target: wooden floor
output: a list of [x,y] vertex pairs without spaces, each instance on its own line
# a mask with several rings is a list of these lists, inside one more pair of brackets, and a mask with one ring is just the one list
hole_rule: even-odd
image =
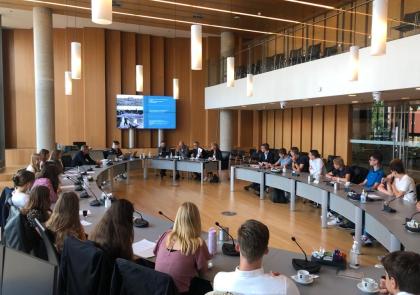
[[[291,236],[295,236],[305,250],[309,253],[320,247],[327,249],[341,249],[347,253],[352,245],[353,241],[349,231],[335,228],[321,229],[321,210],[301,201],[296,202],[296,212],[290,212],[287,204],[276,204],[267,199],[261,200],[252,193],[243,190],[244,182],[236,182],[235,192],[230,192],[228,174],[223,174],[221,183],[215,184],[206,183],[202,185],[197,181],[185,179],[181,179],[178,186],[172,186],[171,177],[166,177],[162,180],[153,173],[149,173],[149,179],[144,181],[141,175],[132,174],[128,186],[125,181],[114,184],[114,194],[121,198],[127,198],[135,204],[135,208],[152,215],[158,215],[158,210],[162,211],[171,218],[175,217],[178,206],[185,201],[192,201],[197,205],[201,213],[203,231],[207,231],[217,221],[230,228],[232,235],[236,237],[236,231],[241,223],[250,218],[256,219],[266,224],[270,231],[270,246],[296,252],[300,251],[290,239]],[[365,265],[372,265],[378,263],[378,257],[388,253],[381,245],[376,244],[370,248],[362,248],[361,263]],[[233,216],[223,216],[222,211],[233,211],[237,214]]]

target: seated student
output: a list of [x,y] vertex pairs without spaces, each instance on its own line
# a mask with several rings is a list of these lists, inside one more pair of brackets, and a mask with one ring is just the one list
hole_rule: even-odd
[[247,294],[294,295],[299,294],[299,291],[294,283],[285,275],[277,275],[265,273],[262,267],[263,256],[268,253],[269,231],[266,225],[256,220],[248,220],[242,224],[238,230],[238,240],[236,247],[240,254],[239,265],[234,272],[220,272],[215,275],[213,287],[215,291],[232,292],[242,294]]
[[123,154],[120,148],[120,142],[116,140],[115,139],[112,143],[112,146],[110,150],[109,149],[109,154],[114,155],[118,157],[122,156]]
[[40,168],[42,168],[43,164],[48,161],[49,157],[50,157],[50,153],[49,150],[45,149],[41,149],[39,152],[40,158]]
[[133,205],[130,201],[123,199],[118,199],[112,203],[111,207],[106,211],[102,218],[92,231],[89,239],[94,242],[108,254],[111,259],[122,258],[128,260],[133,260],[133,251],[132,246],[134,238],[133,223],[133,217],[134,209]]
[[54,203],[56,202],[58,198],[58,194],[60,190],[59,185],[60,183],[59,176],[61,172],[57,166],[56,164],[50,162],[46,162],[43,166],[40,172],[36,175],[36,179],[33,185],[33,187],[40,186],[45,186],[50,190],[50,194],[51,202]]
[[341,157],[337,157],[333,159],[333,168],[331,172],[327,173],[326,177],[332,179],[333,181],[350,182],[351,174],[350,168],[348,166],[344,165],[344,161]]
[[165,232],[159,239],[154,250],[156,258],[155,270],[169,274],[173,279],[180,293],[187,293],[190,287],[190,283],[192,279],[202,273],[206,272],[208,268],[208,262],[211,258],[206,243],[201,237],[201,221],[199,211],[195,204],[189,202],[185,202],[179,207],[172,230]]
[[79,216],[79,199],[76,193],[72,192],[64,192],[60,197],[55,205],[52,213],[49,219],[46,224],[46,226],[51,232],[54,236],[55,245],[59,253],[61,253],[63,249],[65,237],[72,236],[81,240],[86,240],[86,235],[83,227],[81,224]]
[[26,170],[27,170],[33,173],[36,173],[40,171],[40,155],[36,153],[35,153],[31,155],[31,160],[29,165],[27,166]]
[[[274,153],[270,150],[269,145],[268,143],[265,143],[260,146],[260,152],[258,155],[258,159],[257,159],[259,166],[268,168],[270,165],[275,163],[275,158]],[[245,186],[244,189],[248,191],[250,188],[254,190],[254,192],[258,197],[260,194],[260,185],[256,183],[252,183],[252,184]]]
[[376,151],[371,154],[369,158],[369,163],[370,167],[371,167],[365,180],[361,183],[358,185],[364,186],[367,190],[375,189],[378,187],[381,182],[381,181],[384,176],[384,171],[382,167],[382,161],[383,157],[381,153]]
[[318,151],[318,150],[313,149],[315,150],[310,150],[309,155],[309,171],[312,176],[316,178],[321,176],[325,174],[325,168],[323,160],[322,161],[321,156]]
[[309,159],[306,155],[302,155],[297,147],[292,147],[290,151],[290,153],[292,160],[292,170],[298,172],[296,173],[305,172],[309,172]]
[[[162,140],[160,143],[158,150],[158,153],[159,157],[165,158],[165,157],[170,155],[170,151],[166,144],[166,142]],[[161,169],[160,171],[160,175],[163,179],[164,176],[166,176],[166,171],[165,169]]]
[[390,196],[394,196],[397,198],[402,198],[406,201],[414,204],[417,200],[416,190],[416,186],[414,180],[409,176],[405,172],[403,162],[399,159],[393,159],[390,164],[390,169],[391,173],[385,178],[385,183],[381,183],[378,187],[378,190]]
[[62,160],[62,151],[60,150],[53,150],[51,153],[49,160],[49,162],[55,163],[60,170],[61,171],[60,173],[64,172],[64,166]]
[[187,145],[185,145],[183,141],[179,141],[179,142],[176,148],[176,156],[184,158],[189,158],[189,150]]
[[279,159],[270,167],[275,167],[281,169],[282,169],[285,167],[287,169],[291,169],[292,165],[292,161],[291,157],[287,154],[287,152],[285,148],[281,148],[280,150],[279,148]]
[[29,199],[29,192],[35,180],[35,175],[31,172],[24,169],[20,169],[13,177],[14,189],[11,199],[13,204],[14,205],[19,208],[23,208],[28,203]]
[[[208,154],[209,161],[210,160],[217,161],[221,161],[222,159],[222,154],[218,144],[216,143],[211,143],[211,149]],[[207,178],[210,178],[210,182],[212,183],[216,183],[219,182],[219,177],[217,172],[208,172],[207,174]]]
[[395,251],[382,258],[382,264],[386,272],[385,279],[381,279],[379,294],[398,295],[416,295],[420,294],[420,255],[416,253],[407,251]]
[[101,163],[92,159],[89,154],[89,147],[86,145],[82,145],[80,151],[76,153],[76,154],[73,159],[72,164],[75,167],[86,165],[98,165]]

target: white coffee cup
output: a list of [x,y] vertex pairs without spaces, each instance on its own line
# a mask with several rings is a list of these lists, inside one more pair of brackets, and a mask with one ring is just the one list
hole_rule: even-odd
[[376,289],[378,285],[376,281],[374,279],[370,278],[363,278],[362,281],[362,286],[365,290],[370,291],[374,290]]
[[297,277],[299,281],[306,282],[310,280],[311,276],[309,272],[305,270],[299,270],[297,273]]

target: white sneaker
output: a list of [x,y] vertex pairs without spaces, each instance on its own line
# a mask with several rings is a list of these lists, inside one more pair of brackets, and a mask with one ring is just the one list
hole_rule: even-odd
[[335,219],[334,213],[333,215],[331,212],[328,212],[327,215],[327,219]]
[[362,235],[361,238],[361,242],[363,246],[368,246],[366,247],[372,246],[372,242],[373,243],[371,239],[366,235]]
[[327,225],[330,226],[337,226],[341,224],[343,222],[337,217],[327,222]]

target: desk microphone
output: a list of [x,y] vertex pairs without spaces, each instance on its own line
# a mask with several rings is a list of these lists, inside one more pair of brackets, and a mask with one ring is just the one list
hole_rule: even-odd
[[418,214],[420,214],[420,210],[419,212],[416,212],[411,215],[411,217],[407,217],[406,219],[406,223],[410,222],[414,217],[415,216]]
[[311,273],[317,273],[320,271],[321,265],[318,263],[313,261],[309,261],[307,258],[307,254],[299,244],[296,239],[296,238],[292,236],[291,239],[300,249],[304,255],[306,259],[301,259],[293,258],[292,260],[292,264],[295,270],[306,270]]
[[398,198],[395,197],[393,198],[389,201],[385,201],[384,200],[383,211],[390,213],[396,213],[397,211],[393,208],[391,208],[389,204]]
[[140,211],[136,210],[134,211],[141,216],[139,217],[141,218],[135,218],[133,221],[134,226],[136,227],[143,228],[147,228],[149,226],[149,222],[143,218],[143,217]]
[[75,186],[75,190],[76,192],[80,192],[84,190],[84,188],[82,186],[82,182],[79,180],[74,179],[69,176],[66,176],[66,178],[70,180]]
[[218,227],[225,233],[227,234],[232,241],[232,244],[228,243],[224,243],[222,246],[222,253],[227,256],[239,256],[240,254],[236,249],[234,238],[230,235],[228,231],[226,231],[216,220],[215,225]]
[[174,222],[174,220],[173,220],[166,215],[161,211],[159,211],[157,212],[168,220],[172,222],[173,224]]
[[85,186],[88,191],[89,189],[89,191],[95,199],[95,200],[92,201],[88,204],[91,206],[96,207],[100,206],[104,204],[104,202],[103,202],[97,198],[96,194],[92,191],[88,184],[85,185]]

